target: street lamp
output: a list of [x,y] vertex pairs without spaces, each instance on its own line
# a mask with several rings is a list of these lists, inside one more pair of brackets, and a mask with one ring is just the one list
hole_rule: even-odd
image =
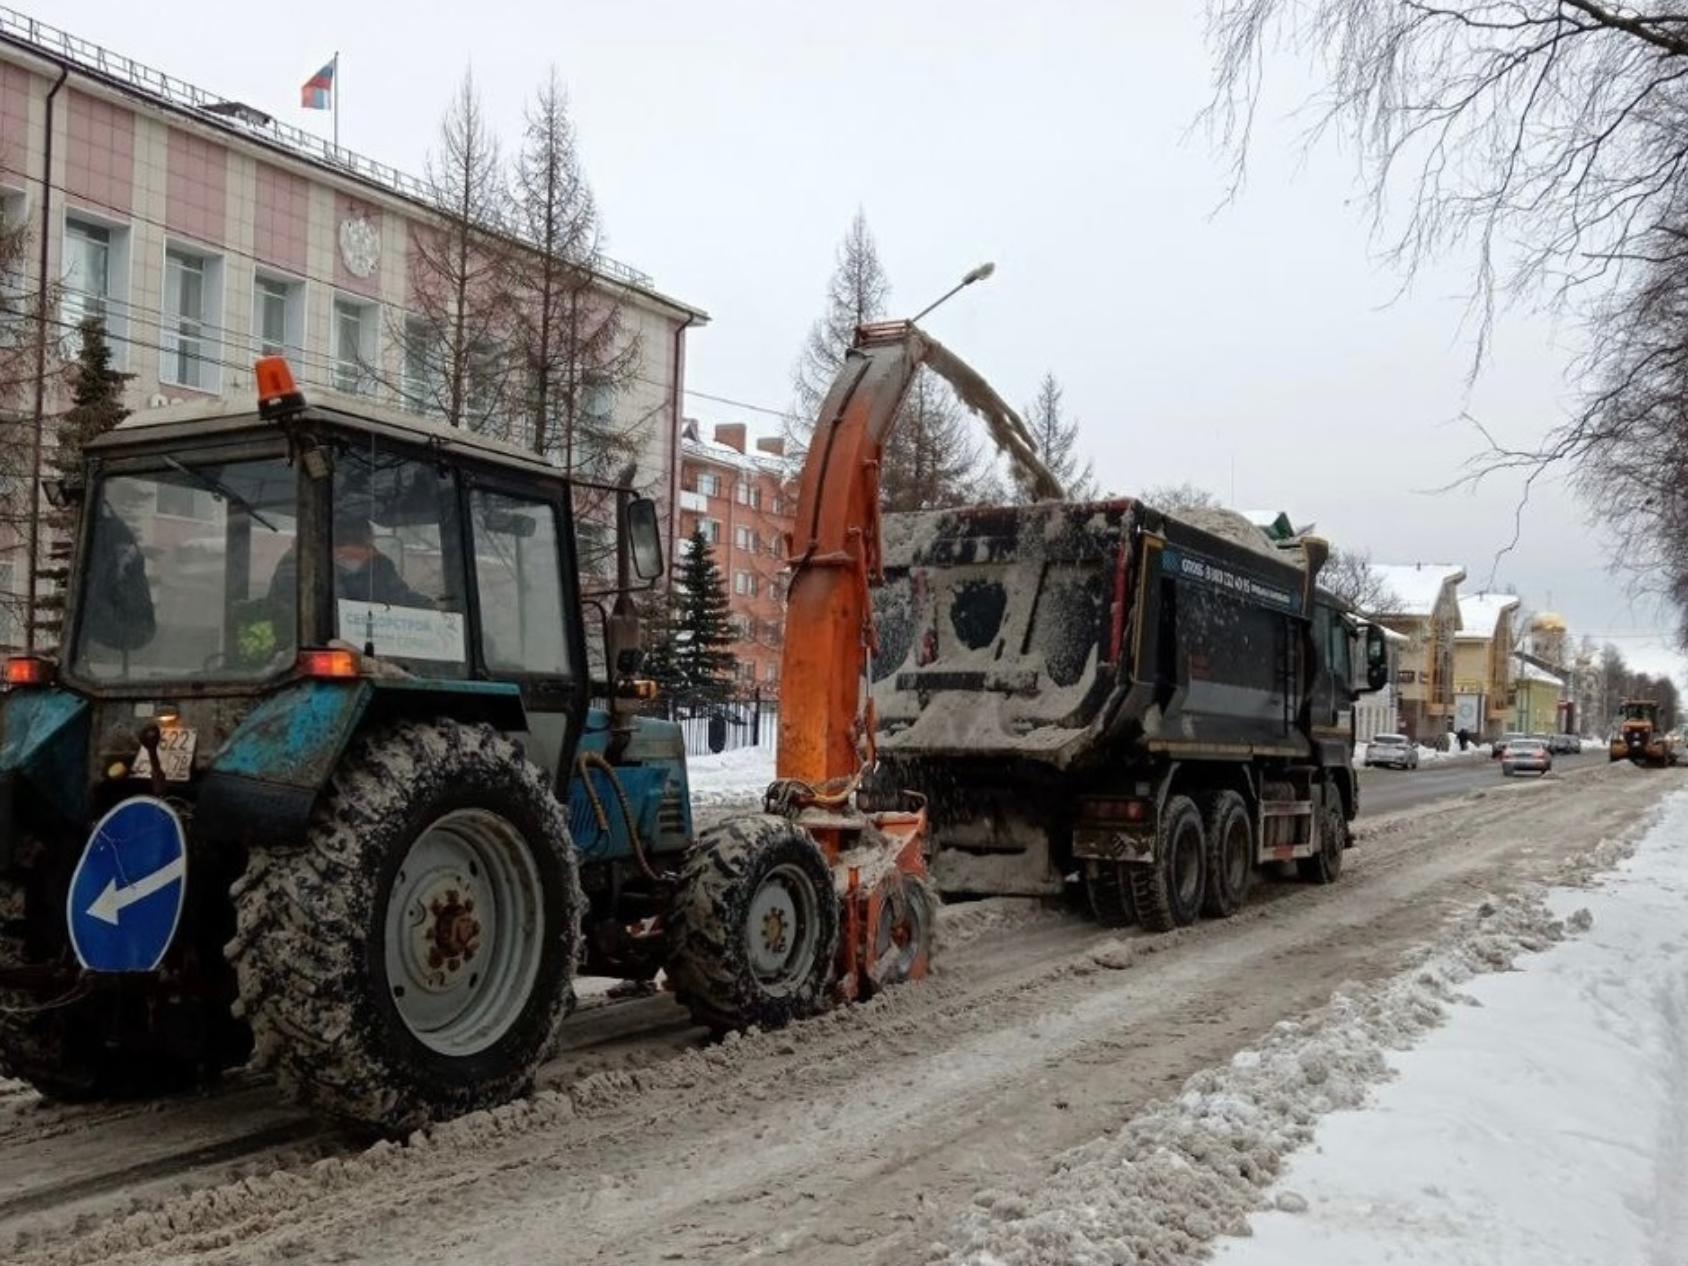
[[969,271],[959,283],[911,319],[911,324],[917,323],[925,316],[948,300],[965,287],[988,278],[993,275],[995,267],[994,262],[985,262]]

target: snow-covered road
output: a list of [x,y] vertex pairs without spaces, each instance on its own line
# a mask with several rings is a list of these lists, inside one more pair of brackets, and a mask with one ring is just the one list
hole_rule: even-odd
[[[945,909],[936,977],[786,1030],[709,1046],[667,996],[599,1006],[565,1025],[566,1052],[546,1069],[533,1099],[437,1127],[405,1145],[368,1148],[285,1114],[260,1084],[238,1082],[225,1094],[124,1111],[52,1107],[0,1086],[0,1259],[28,1264],[213,1262],[594,1263],[704,1262],[911,1263],[966,1254],[975,1220],[1010,1233],[1042,1200],[1064,1209],[1058,1179],[1184,1090],[1322,1006],[1333,991],[1391,980],[1405,951],[1435,937],[1449,916],[1558,871],[1569,857],[1636,827],[1682,776],[1615,766],[1494,788],[1366,824],[1335,888],[1263,881],[1241,914],[1165,936],[1111,933],[1061,910],[1003,901]],[[1161,1261],[1196,1260],[1216,1234],[1247,1214],[1215,1219],[1170,1187],[1183,1238]],[[1031,1254],[998,1260],[1064,1263],[1081,1259],[1025,1241]]]

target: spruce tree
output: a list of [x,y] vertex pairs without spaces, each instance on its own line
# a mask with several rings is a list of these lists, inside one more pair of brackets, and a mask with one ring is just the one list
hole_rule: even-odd
[[[89,317],[79,325],[79,351],[66,373],[72,405],[58,421],[56,442],[47,461],[57,477],[68,484],[80,481],[85,445],[117,426],[130,413],[123,403],[125,385],[133,375],[115,370],[103,320]],[[53,645],[62,629],[69,554],[75,540],[81,504],[72,498],[61,507],[47,509],[43,516],[47,560],[37,574],[45,583],[38,599],[37,625],[42,645]]]
[[730,605],[723,576],[700,529],[694,529],[683,561],[676,595],[674,648],[673,653],[679,681],[687,699],[694,704],[722,701],[731,691],[734,657],[728,648],[735,639],[729,621]]

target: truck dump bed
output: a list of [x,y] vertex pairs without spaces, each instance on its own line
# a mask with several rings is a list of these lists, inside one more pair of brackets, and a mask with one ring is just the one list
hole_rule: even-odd
[[872,673],[881,751],[887,756],[1009,757],[1065,766],[1084,759],[1106,735],[1158,746],[1218,744],[1304,751],[1294,731],[1305,685],[1295,622],[1305,619],[1303,558],[1297,550],[1274,550],[1250,523],[1226,512],[1201,512],[1211,531],[1126,499],[1106,502],[961,509],[886,516],[884,580],[874,604],[882,645]]

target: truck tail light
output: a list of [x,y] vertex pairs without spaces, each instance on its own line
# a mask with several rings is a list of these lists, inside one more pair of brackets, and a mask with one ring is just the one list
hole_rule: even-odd
[[301,675],[312,679],[352,679],[360,676],[361,668],[359,656],[354,651],[335,648],[301,650],[297,664]]
[[14,656],[6,660],[4,674],[5,684],[12,687],[31,687],[51,684],[54,678],[54,667],[51,661],[36,656]]

